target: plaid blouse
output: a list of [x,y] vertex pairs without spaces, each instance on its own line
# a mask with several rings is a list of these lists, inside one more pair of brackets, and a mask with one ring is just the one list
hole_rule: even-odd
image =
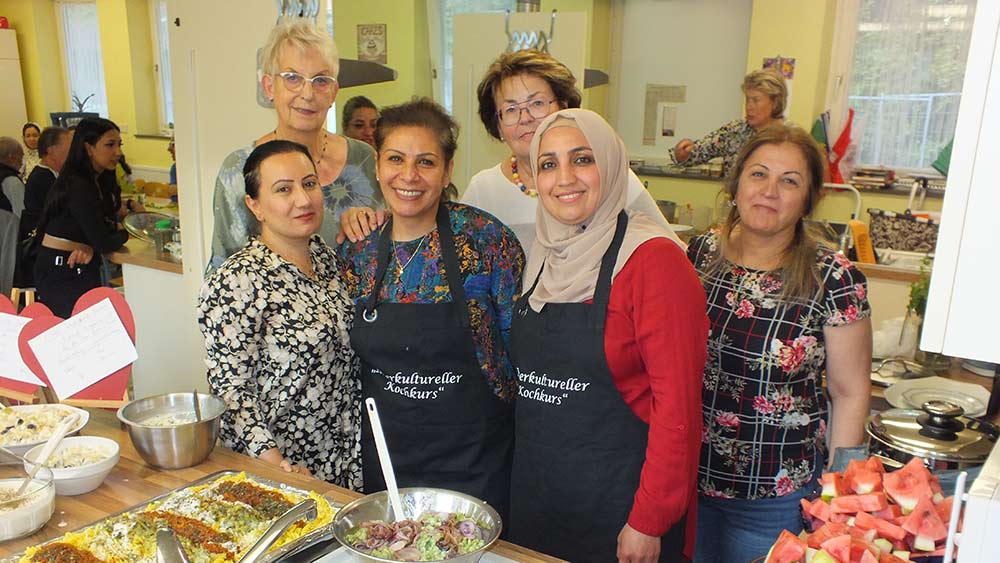
[[706,270],[717,251],[717,233],[713,232],[694,239],[688,249],[689,258],[701,276],[706,292],[710,329],[703,387],[704,427],[699,469],[699,490],[703,495],[727,498],[758,499],[785,496],[806,485],[824,456],[828,406],[820,378],[825,366],[824,327],[846,325],[870,315],[865,276],[844,256],[825,249],[818,250],[816,264],[823,288],[812,301],[782,298],[781,272],[753,270],[728,263],[721,274],[706,278]]

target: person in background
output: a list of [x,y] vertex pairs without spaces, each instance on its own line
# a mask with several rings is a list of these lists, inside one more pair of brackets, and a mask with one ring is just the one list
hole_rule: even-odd
[[93,259],[93,253],[102,254],[121,248],[128,239],[128,233],[117,228],[115,213],[119,202],[113,200],[107,186],[115,184],[114,174],[121,154],[121,131],[112,121],[101,118],[84,118],[77,126],[64,164],[48,195],[38,228],[42,238],[34,270],[38,298],[58,316],[68,318],[78,298],[88,291],[101,285],[101,258]]
[[348,341],[354,306],[339,275],[335,253],[317,234],[324,218],[323,192],[312,155],[306,146],[286,140],[260,142],[248,156],[244,168],[245,203],[260,225],[262,231],[207,278],[200,295],[197,316],[207,350],[208,381],[212,391],[227,403],[219,434],[227,447],[295,472],[309,474],[342,487],[358,491],[361,486],[359,427],[360,401],[356,359]]
[[[27,179],[25,193],[25,206],[21,218],[19,232],[19,240],[25,241],[37,227],[43,211],[46,199],[67,158],[73,134],[67,129],[60,127],[49,127],[42,131],[38,141],[39,162]],[[17,269],[17,287],[34,287],[33,269],[35,261],[33,257],[21,257]]]
[[226,157],[217,177],[214,195],[214,220],[209,271],[218,268],[226,258],[244,246],[257,225],[243,201],[244,191],[242,169],[248,155],[257,144],[273,140],[292,140],[308,147],[320,179],[326,214],[318,234],[332,246],[340,229],[340,215],[346,208],[361,206],[380,209],[384,206],[375,178],[375,155],[373,149],[363,142],[327,132],[325,126],[328,111],[336,98],[339,61],[334,41],[307,19],[299,18],[286,21],[274,27],[261,51],[263,89],[274,105],[277,122],[274,129]]
[[[380,187],[392,213],[391,219],[365,239],[339,249],[344,278],[357,307],[350,341],[361,361],[362,396],[376,399],[399,486],[437,487],[455,490],[483,499],[505,516],[509,493],[508,483],[513,441],[513,404],[518,384],[505,349],[515,297],[519,292],[524,255],[513,233],[494,217],[475,208],[450,201],[457,192],[451,180],[457,141],[457,125],[442,107],[426,98],[383,109],[375,135]],[[364,424],[362,442],[365,492],[376,492],[385,488],[370,426]]]
[[[710,327],[702,393],[705,436],[698,470],[700,491],[696,562],[748,561],[765,554],[784,528],[797,534],[802,528],[799,500],[812,492],[826,463],[825,449],[853,448],[865,442],[865,420],[869,413],[872,336],[865,276],[840,253],[821,247],[808,233],[803,223],[820,200],[824,167],[821,151],[805,130],[777,124],[755,136],[738,155],[723,191],[734,202],[720,230],[693,239],[687,251],[705,286]],[[822,386],[824,370],[829,402]]]
[[175,140],[173,136],[172,136],[168,145],[167,150],[171,157],[172,161],[171,165],[169,169],[169,185],[177,185],[176,158]]
[[781,124],[787,103],[788,91],[784,77],[774,69],[765,69],[752,72],[745,76],[741,88],[745,98],[745,118],[735,120],[726,124],[699,140],[683,139],[668,153],[673,163],[685,166],[693,166],[703,164],[714,158],[723,158],[723,174],[728,175],[736,156],[753,135],[772,125]]
[[19,172],[23,161],[24,151],[20,143],[11,137],[0,137],[0,209],[12,212],[19,219],[24,208],[25,188]]
[[[535,233],[536,210],[538,206],[537,194],[529,160],[529,148],[534,132],[544,117],[563,108],[576,108],[580,106],[582,95],[575,85],[576,80],[570,69],[548,54],[534,49],[500,54],[487,70],[478,87],[479,115],[488,133],[508,146],[512,154],[493,167],[481,171],[473,176],[462,198],[462,202],[491,213],[513,230],[525,251],[530,253]],[[665,228],[670,226],[639,179],[629,171],[627,208],[641,211]],[[381,221],[381,216],[368,210],[351,210],[345,214],[345,233],[352,242],[366,235]]]
[[690,554],[696,498],[696,461],[701,442],[700,391],[708,327],[703,290],[681,247],[666,228],[643,213],[627,209],[629,177],[628,159],[624,144],[602,117],[588,110],[564,109],[539,122],[529,151],[539,199],[534,245],[523,277],[524,292],[516,306],[510,340],[510,352],[519,380],[509,526],[511,541],[577,563],[682,561],[682,551]]
[[21,178],[26,181],[32,171],[39,161],[40,157],[38,149],[39,139],[41,131],[39,125],[33,122],[28,122],[23,125],[22,130],[22,135],[24,156],[20,171]]
[[371,100],[364,96],[356,96],[349,99],[344,106],[342,117],[342,127],[345,136],[363,141],[374,147],[374,133],[378,117],[378,108]]

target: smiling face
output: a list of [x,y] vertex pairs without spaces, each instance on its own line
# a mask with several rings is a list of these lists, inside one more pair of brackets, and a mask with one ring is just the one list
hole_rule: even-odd
[[327,113],[335,99],[338,87],[335,83],[330,91],[324,93],[316,92],[312,84],[307,81],[296,91],[290,90],[278,73],[293,72],[308,78],[319,76],[332,76],[333,70],[317,49],[309,49],[304,52],[291,45],[286,45],[281,49],[275,76],[265,75],[262,79],[262,84],[268,96],[272,98],[278,118],[279,125],[302,131],[316,131],[323,127],[327,117]]
[[323,218],[323,202],[321,186],[313,164],[304,154],[297,152],[274,154],[262,161],[259,168],[260,184],[256,199],[246,196],[246,203],[261,225],[262,238],[279,238],[285,240],[306,240],[319,229]]
[[122,142],[120,134],[118,130],[112,128],[105,132],[98,140],[96,144],[92,145],[84,142],[84,146],[91,160],[94,170],[98,173],[107,170],[114,171],[122,155]]
[[756,89],[748,89],[745,93],[745,101],[746,119],[749,125],[755,129],[759,130],[767,125],[772,119],[772,115],[775,106],[774,102],[770,96]]
[[805,214],[806,203],[810,192],[808,167],[804,156],[798,146],[788,143],[762,145],[748,157],[740,176],[735,201],[741,220],[741,228],[760,236],[793,236],[798,222]]
[[[497,110],[502,112],[506,108],[514,104],[523,104],[518,121],[512,125],[505,125],[498,115],[498,126],[504,141],[510,148],[513,154],[520,158],[527,158],[530,151],[530,144],[535,131],[541,123],[545,116],[562,108],[547,81],[533,74],[523,74],[503,79],[494,93],[494,100]],[[537,101],[554,101],[546,106],[547,112],[539,117],[531,116],[524,102]]]
[[23,136],[23,140],[26,147],[30,149],[37,149],[40,135],[40,131],[34,127],[27,127],[24,131]]
[[382,193],[394,216],[402,221],[410,221],[416,223],[433,222],[444,187],[449,184],[454,161],[447,162],[439,141],[430,129],[417,126],[402,126],[391,130],[384,139],[378,155],[378,177]]
[[344,133],[346,136],[363,141],[374,147],[375,143],[374,136],[378,114],[373,108],[362,107],[355,110],[348,123]]
[[576,127],[558,126],[547,130],[540,142],[536,183],[541,203],[554,218],[565,225],[579,225],[592,217],[601,201],[602,193],[600,173],[591,147],[583,132]]

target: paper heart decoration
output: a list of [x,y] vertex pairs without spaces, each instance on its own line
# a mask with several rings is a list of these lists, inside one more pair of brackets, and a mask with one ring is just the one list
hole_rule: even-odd
[[[76,315],[104,300],[109,299],[133,343],[135,342],[135,322],[131,311],[123,296],[112,288],[100,287],[86,293],[76,302],[72,314]],[[130,364],[93,385],[69,397],[59,397],[59,399],[121,401],[125,395],[132,369]],[[33,318],[22,330],[18,340],[19,348],[23,359],[28,368],[51,389],[51,383],[28,344],[29,340],[64,321],[65,320],[50,314]]]
[[16,310],[11,300],[4,295],[0,295],[0,313],[14,314],[15,315],[17,314]]
[[[38,385],[6,378],[0,376],[0,388],[30,396],[34,395],[39,387]],[[23,309],[19,316],[26,318],[54,317],[50,309],[38,302],[36,302]],[[0,313],[17,314],[16,309],[12,302],[5,296],[0,295]]]

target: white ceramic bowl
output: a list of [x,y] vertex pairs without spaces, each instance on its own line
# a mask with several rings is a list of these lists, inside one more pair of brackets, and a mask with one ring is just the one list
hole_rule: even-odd
[[[96,448],[105,450],[108,454],[99,461],[78,467],[64,468],[50,468],[53,474],[56,494],[67,496],[84,494],[98,488],[119,460],[119,445],[113,440],[104,437],[88,436],[78,436],[63,439],[52,455],[54,457],[64,450],[75,447]],[[45,444],[34,447],[26,453],[24,465],[25,471],[29,472],[33,470],[34,466],[33,462],[40,453]]]
[[[4,412],[9,409],[20,415],[28,414],[46,410],[56,410],[61,412],[63,417],[75,411],[79,416],[78,421],[66,436],[77,434],[89,421],[89,413],[85,410],[62,404],[41,404],[39,405],[19,405],[7,407],[3,407]],[[34,447],[45,442],[51,435],[51,431],[38,433],[37,438],[22,439],[8,443],[3,432],[6,428],[0,428],[0,446],[12,453],[21,456]]]
[[[53,514],[55,505],[55,494],[52,472],[45,468],[41,468],[21,498],[0,504],[0,541],[22,537],[32,533],[46,524]],[[19,463],[1,463],[0,468],[0,490],[16,491],[27,475]]]

